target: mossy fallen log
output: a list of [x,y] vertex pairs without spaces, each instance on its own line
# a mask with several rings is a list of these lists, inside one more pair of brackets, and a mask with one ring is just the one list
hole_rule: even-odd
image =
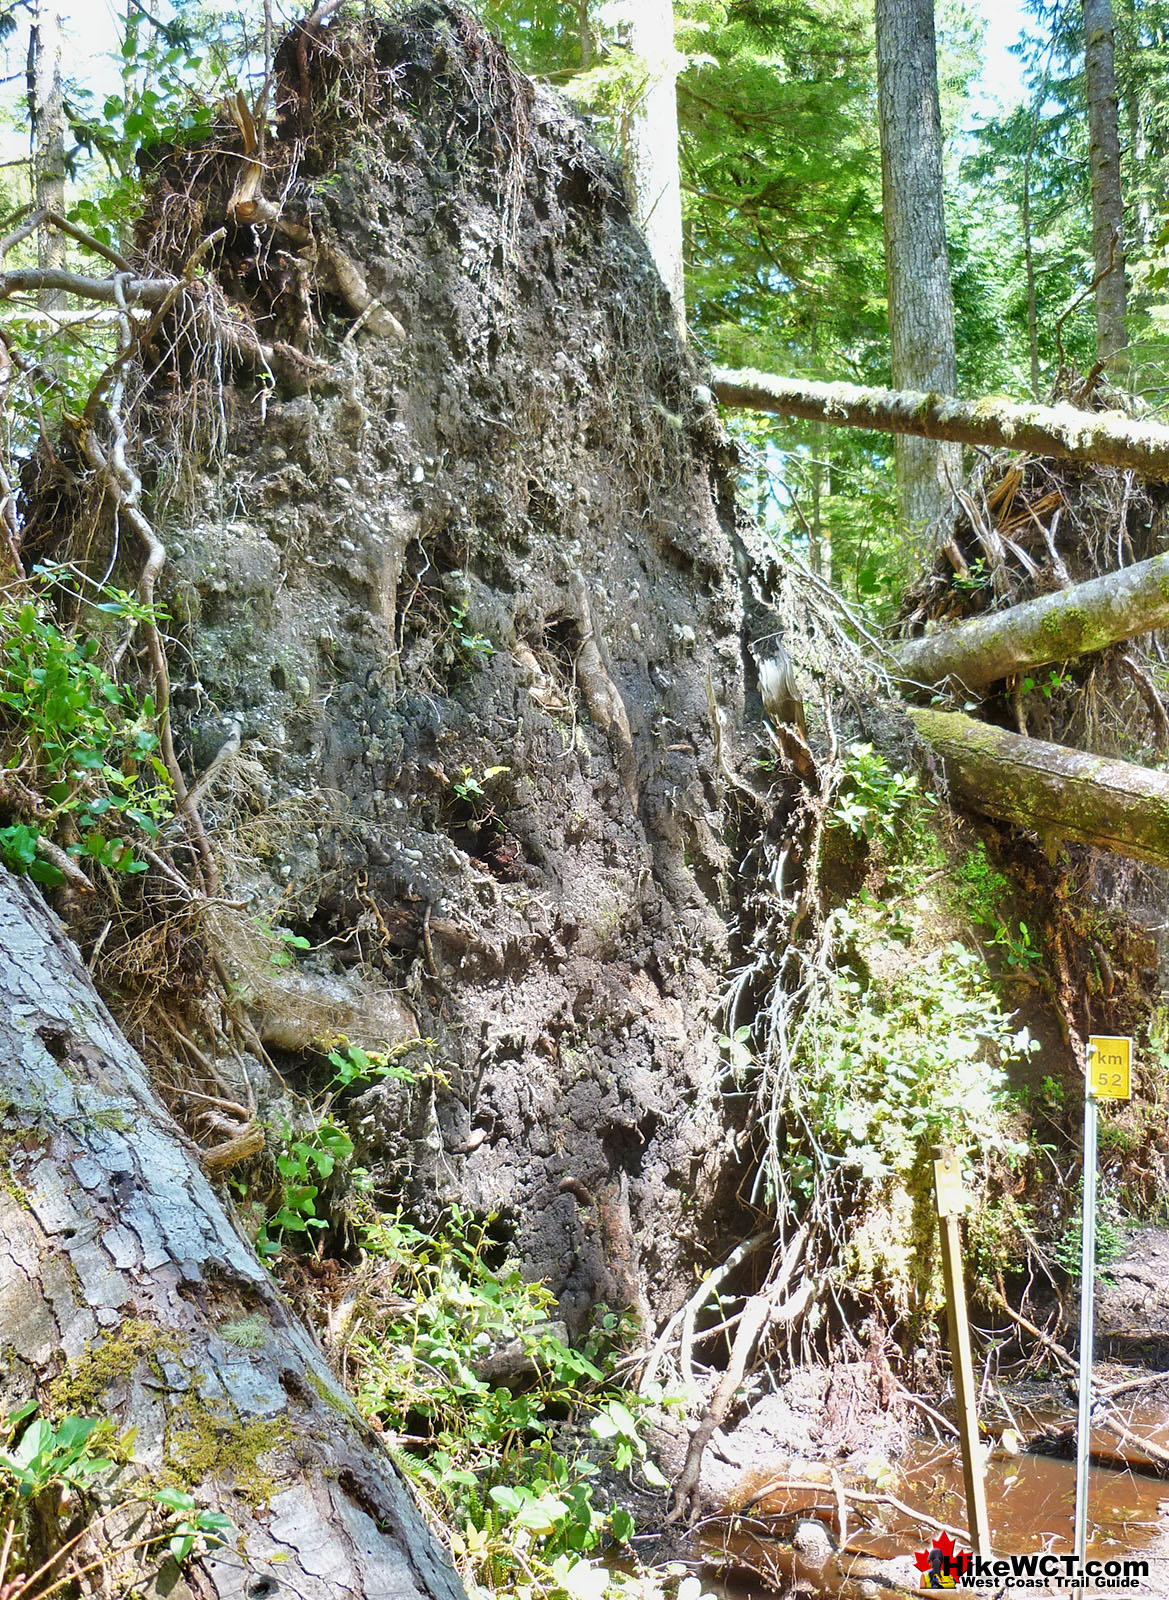
[[938,759],[953,798],[996,820],[1013,822],[1040,834],[1089,844],[1111,852],[1169,868],[1169,774],[1015,734],[958,713],[926,708],[909,708],[907,713]]
[[713,391],[724,405],[766,411],[795,418],[993,448],[1001,447],[1040,455],[1133,469],[1148,479],[1169,480],[1169,428],[1151,422],[1137,421],[1120,412],[1092,413],[1063,404],[1053,406],[1021,405],[997,395],[970,402],[938,394],[797,381],[748,369],[715,369],[712,379]]
[[1169,553],[1161,555],[998,612],[989,613],[896,646],[895,653],[903,680],[924,684],[938,683],[949,677],[971,689],[980,688],[1006,676],[1049,663],[1073,658],[1169,625]]

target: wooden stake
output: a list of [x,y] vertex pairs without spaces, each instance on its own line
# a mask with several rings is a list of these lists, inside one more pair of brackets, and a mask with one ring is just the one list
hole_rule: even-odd
[[975,1399],[976,1393],[962,1265],[959,1219],[966,1209],[959,1157],[953,1146],[933,1146],[935,1195],[940,1227],[943,1268],[948,1310],[949,1335],[961,1441],[967,1520],[976,1553],[985,1556],[991,1555],[991,1538]]

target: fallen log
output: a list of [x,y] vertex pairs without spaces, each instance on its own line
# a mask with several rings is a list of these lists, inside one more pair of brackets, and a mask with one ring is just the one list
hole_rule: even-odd
[[[46,1514],[39,1537],[60,1565],[34,1593],[167,1594],[178,1600],[245,1600],[278,1595],[304,1600],[464,1600],[464,1589],[412,1499],[381,1439],[364,1420],[198,1166],[195,1153],[158,1098],[147,1070],[98,997],[79,953],[34,887],[0,867],[0,1320],[6,1352],[0,1367],[0,1412],[7,1415],[34,1398],[57,1424],[107,1417],[126,1459],[115,1480],[96,1479]],[[234,1532],[183,1570],[155,1570],[168,1545],[149,1551],[114,1528],[109,1515],[134,1518],[165,1484],[189,1492],[202,1507],[228,1518]],[[78,1517],[94,1543],[68,1553]],[[246,1340],[231,1336],[243,1318],[253,1331]],[[111,1503],[97,1515],[99,1484]]]
[[989,817],[1018,824],[1039,833],[1090,844],[1117,854],[1169,868],[1169,774],[1015,734],[958,713],[928,708],[908,708],[908,715],[939,760],[952,796]]
[[1120,412],[1091,413],[1063,404],[1054,406],[1022,405],[997,396],[970,402],[938,394],[797,381],[747,369],[719,369],[712,374],[712,390],[723,404],[819,422],[994,448],[1001,447],[1040,455],[1133,469],[1148,479],[1169,480],[1169,428],[1150,422],[1137,421]]
[[895,646],[894,652],[903,680],[932,685],[951,677],[972,690],[1030,668],[1083,655],[1169,625],[1169,553],[1161,555],[1001,611],[985,614]]

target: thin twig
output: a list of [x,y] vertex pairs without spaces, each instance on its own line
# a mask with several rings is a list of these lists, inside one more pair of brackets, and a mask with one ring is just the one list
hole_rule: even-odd
[[[954,1525],[946,1524],[911,1506],[897,1497],[887,1493],[873,1493],[844,1487],[841,1492],[848,1501],[859,1504],[888,1505],[913,1521],[936,1532],[949,1534],[969,1542],[969,1532]],[[819,1484],[805,1479],[777,1478],[768,1481],[753,1492],[741,1511],[746,1512],[774,1492],[809,1492],[816,1496],[836,1498],[836,1490],[832,1484]]]

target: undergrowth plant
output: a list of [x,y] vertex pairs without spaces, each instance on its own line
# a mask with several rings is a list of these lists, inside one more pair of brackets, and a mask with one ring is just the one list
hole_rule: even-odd
[[[765,1142],[756,1196],[771,1203],[786,1229],[799,1225],[817,1239],[816,1277],[846,1318],[842,1296],[857,1297],[922,1332],[940,1301],[930,1167],[933,1145],[953,1143],[964,1155],[972,1202],[967,1241],[973,1259],[1003,1267],[1025,1249],[1026,1206],[1018,1194],[1018,1168],[1033,1157],[1027,1117],[1009,1091],[1008,1066],[1036,1048],[999,997],[979,934],[968,926],[964,943],[948,871],[954,848],[936,813],[936,799],[866,744],[848,747],[839,783],[827,803],[827,843],[847,830],[862,845],[865,880],[849,900],[820,915],[812,938],[789,950],[785,990],[752,1025],[753,1050],[744,1067],[755,1074]],[[997,921],[999,888],[984,854],[972,855],[970,878],[960,889]]]
[[[375,1206],[368,1174],[353,1165],[354,1142],[334,1113],[344,1097],[377,1081],[413,1082],[441,1075],[432,1062],[433,1040],[414,1040],[382,1052],[367,1051],[343,1038],[327,1042],[328,1081],[312,1106],[304,1104],[297,1129],[286,1121],[272,1135],[277,1181],[262,1210],[256,1247],[277,1272],[298,1252],[318,1251],[324,1238],[344,1236],[360,1247],[363,1266],[354,1284],[355,1314],[345,1358],[362,1410],[381,1427],[400,1468],[408,1475],[451,1547],[469,1592],[538,1600],[600,1600],[606,1592],[645,1595],[648,1589],[628,1576],[633,1521],[626,1510],[601,1505],[597,1487],[603,1471],[636,1475],[648,1489],[669,1487],[649,1456],[641,1421],[647,1404],[667,1403],[659,1388],[641,1396],[622,1379],[621,1364],[633,1330],[619,1314],[602,1312],[579,1349],[570,1343],[547,1286],[525,1281],[518,1264],[492,1237],[493,1222],[451,1207],[431,1232]],[[605,1564],[608,1547],[621,1550],[621,1568]],[[236,1192],[248,1197],[246,1181],[235,1179]],[[492,1375],[501,1352],[506,1371]]]
[[140,873],[148,865],[135,850],[135,842],[155,841],[174,813],[171,780],[159,753],[158,714],[153,698],[118,683],[105,660],[99,625],[120,624],[127,627],[162,615],[108,584],[86,598],[79,623],[69,628],[56,621],[48,603],[48,585],[62,583],[60,572],[45,572],[40,586],[5,595],[0,604],[0,804],[10,820],[0,827],[0,850],[7,865],[49,885],[64,881],[62,869],[46,857],[41,840],[64,848],[67,853],[119,873]]
[[[78,1593],[78,1585],[113,1596],[140,1593],[167,1557],[180,1566],[191,1557],[225,1544],[234,1532],[227,1516],[198,1505],[192,1496],[175,1488],[122,1490],[118,1474],[132,1456],[134,1431],[119,1435],[109,1420],[70,1414],[56,1419],[35,1415],[37,1407],[31,1401],[0,1420],[0,1592],[8,1600],[49,1600],[50,1595]],[[48,1552],[38,1561],[32,1556],[34,1526],[38,1551],[48,1542]]]
[[[396,1460],[444,1525],[464,1580],[473,1594],[565,1595],[592,1600],[627,1581],[596,1558],[609,1546],[623,1547],[635,1531],[629,1513],[597,1504],[598,1454],[617,1472],[635,1471],[653,1489],[667,1486],[647,1452],[639,1418],[646,1402],[622,1383],[619,1370],[624,1319],[607,1313],[580,1350],[572,1347],[554,1316],[554,1298],[544,1285],[525,1282],[514,1259],[493,1267],[489,1224],[452,1207],[441,1229],[427,1235],[402,1218],[367,1214],[361,1239],[382,1291],[369,1299],[362,1327],[347,1353],[359,1376],[359,1405],[384,1428]],[[503,1348],[512,1353],[510,1386],[490,1376],[489,1357]]]
[[[388,1079],[412,1084],[435,1073],[431,1065],[409,1065],[409,1057],[432,1050],[433,1039],[412,1039],[383,1051],[366,1051],[344,1037],[333,1040],[326,1059],[333,1072],[316,1104],[304,1103],[297,1127],[284,1118],[272,1132],[277,1183],[260,1210],[254,1241],[258,1254],[272,1262],[290,1247],[311,1247],[312,1238],[330,1226],[332,1208],[325,1191],[336,1175],[345,1179],[342,1187],[362,1193],[369,1185],[368,1172],[351,1164],[355,1148],[351,1136],[331,1112],[346,1093]],[[250,1195],[247,1179],[235,1178],[232,1184],[242,1200]]]
[[883,836],[891,841],[912,815],[915,802],[936,803],[936,797],[922,794],[915,775],[907,775],[891,768],[883,756],[866,743],[853,743],[847,749],[843,775],[829,818],[830,824],[845,827],[855,836],[870,840]]
[[864,983],[845,965],[833,975],[804,1032],[799,1060],[805,1077],[804,1108],[835,1158],[867,1180],[910,1171],[925,1146],[937,1142],[974,1140],[1010,1155],[1023,1155],[1027,1149],[1005,1131],[1010,1109],[1006,1063],[1036,1048],[1025,1029],[1016,1029],[991,987],[981,957],[954,942],[923,963],[890,980]]

